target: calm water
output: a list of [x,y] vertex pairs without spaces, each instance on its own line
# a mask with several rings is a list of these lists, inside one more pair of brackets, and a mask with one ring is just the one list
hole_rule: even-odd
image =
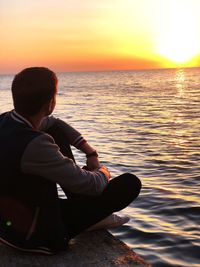
[[[55,114],[81,131],[88,141],[96,147],[99,152],[101,161],[110,168],[113,176],[126,172],[133,172],[142,180],[143,186],[140,198],[122,212],[132,217],[130,223],[112,232],[136,251],[155,266],[173,266],[196,267],[200,265],[200,181],[200,69],[188,69],[184,70],[125,71],[121,72],[77,73],[59,74],[59,92]],[[13,108],[9,90],[13,76],[0,76],[0,112]],[[84,165],[84,158],[80,152],[74,151],[79,164]]]

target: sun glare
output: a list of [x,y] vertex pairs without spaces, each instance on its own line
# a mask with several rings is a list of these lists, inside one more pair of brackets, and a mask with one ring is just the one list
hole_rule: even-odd
[[193,58],[198,55],[199,51],[199,42],[198,37],[199,33],[196,27],[197,26],[196,19],[196,10],[190,6],[186,5],[184,1],[169,2],[165,1],[164,12],[162,12],[162,17],[160,17],[159,32],[158,42],[157,47],[159,54],[176,63],[185,63],[189,61]]

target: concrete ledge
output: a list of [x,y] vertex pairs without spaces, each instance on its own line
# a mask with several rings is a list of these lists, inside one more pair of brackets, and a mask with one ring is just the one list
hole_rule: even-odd
[[95,267],[99,267],[116,266],[127,267],[131,266],[140,267],[151,267],[151,265],[146,262],[138,255],[132,251],[129,247],[119,240],[114,237],[107,231],[102,230],[100,231],[86,232],[78,236],[70,242],[69,247],[66,251],[52,256],[48,256],[37,254],[30,254],[22,253],[4,245],[0,243],[0,267]]

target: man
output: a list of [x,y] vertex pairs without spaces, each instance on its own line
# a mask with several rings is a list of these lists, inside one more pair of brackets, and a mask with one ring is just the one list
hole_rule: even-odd
[[[33,67],[24,70],[15,76],[12,85],[12,93],[15,110],[0,114],[0,240],[11,246],[24,251],[31,251],[51,254],[65,249],[70,239],[85,230],[119,226],[127,222],[127,218],[116,216],[113,212],[123,209],[137,197],[141,188],[140,180],[132,174],[124,174],[110,180],[110,174],[106,167],[100,164],[96,150],[88,144],[78,131],[59,119],[49,116],[53,111],[56,104],[57,82],[57,77],[51,70],[41,67]],[[76,165],[70,146],[72,145],[86,154],[86,167],[82,168]],[[58,183],[66,195],[67,199],[59,199],[57,189]]]

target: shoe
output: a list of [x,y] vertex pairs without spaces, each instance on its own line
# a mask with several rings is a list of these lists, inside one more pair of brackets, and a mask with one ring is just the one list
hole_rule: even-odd
[[111,214],[111,215],[102,220],[94,225],[93,225],[87,229],[87,231],[91,231],[101,229],[108,229],[117,227],[121,226],[129,221],[131,219],[127,216],[121,215],[120,216],[116,214]]

